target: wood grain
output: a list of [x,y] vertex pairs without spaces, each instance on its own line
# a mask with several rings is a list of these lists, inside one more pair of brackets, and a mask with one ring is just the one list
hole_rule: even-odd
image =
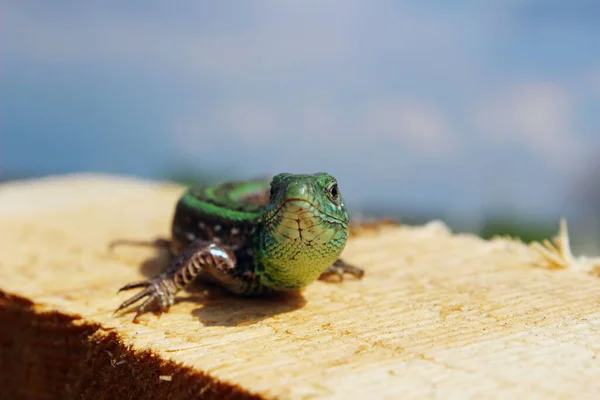
[[384,398],[595,398],[600,392],[600,311],[600,279],[582,272],[546,269],[539,253],[517,241],[501,239],[486,242],[474,236],[452,234],[440,221],[417,227],[386,225],[355,229],[343,257],[368,271],[362,281],[348,279],[342,283],[316,282],[300,295],[285,295],[262,299],[240,299],[211,286],[194,285],[166,315],[144,314],[138,324],[131,323],[132,312],[112,316],[113,309],[129,294],[115,294],[121,284],[153,275],[166,265],[166,253],[148,248],[119,247],[109,252],[107,244],[116,239],[152,239],[167,235],[175,201],[183,189],[177,186],[108,176],[80,175],[0,185],[0,393],[2,398],[264,398],[300,399]]

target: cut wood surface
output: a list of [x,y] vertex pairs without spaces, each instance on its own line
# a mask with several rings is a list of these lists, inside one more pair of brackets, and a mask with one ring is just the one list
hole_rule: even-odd
[[[473,235],[452,234],[441,221],[417,227],[384,225],[354,230],[343,258],[366,269],[364,280],[346,279],[343,283],[316,282],[300,294],[256,299],[238,298],[212,286],[194,285],[167,314],[146,313],[134,324],[132,311],[113,315],[113,310],[132,293],[115,294],[122,284],[152,276],[166,266],[167,254],[157,249],[121,246],[109,251],[109,242],[119,239],[151,239],[168,236],[172,212],[183,187],[130,179],[91,175],[78,175],[0,185],[0,398],[280,398],[284,399],[411,398],[597,398],[600,394],[600,311],[600,280],[592,271],[570,268],[571,261],[561,264],[538,249],[510,239],[483,240]],[[547,246],[557,258],[561,257],[560,243],[557,250]]]

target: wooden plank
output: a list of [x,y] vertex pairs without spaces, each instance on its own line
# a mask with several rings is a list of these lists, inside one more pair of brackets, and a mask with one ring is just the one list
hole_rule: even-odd
[[471,397],[494,398],[595,398],[600,391],[599,279],[591,274],[552,265],[535,250],[519,242],[503,239],[484,241],[470,235],[452,235],[442,223],[434,222],[422,227],[386,226],[354,232],[343,256],[368,270],[363,281],[347,279],[343,284],[316,282],[301,294],[262,299],[240,299],[213,287],[196,285],[165,315],[144,314],[138,325],[131,323],[132,313],[113,316],[112,311],[128,294],[115,294],[121,284],[153,275],[165,266],[166,255],[154,249],[123,247],[108,252],[107,245],[114,239],[151,239],[169,234],[169,221],[181,187],[105,176],[84,175],[0,185],[0,393],[2,398],[171,398],[199,397],[214,398],[464,398]]

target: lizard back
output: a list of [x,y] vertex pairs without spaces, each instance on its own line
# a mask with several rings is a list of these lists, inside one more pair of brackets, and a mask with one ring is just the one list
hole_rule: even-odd
[[178,201],[172,223],[172,252],[177,254],[187,247],[193,240],[198,239],[210,241],[228,246],[235,252],[239,262],[243,262],[248,256],[252,257],[252,236],[257,222],[260,218],[269,200],[269,191],[270,187],[268,181],[231,182],[203,187],[195,187],[188,189]]

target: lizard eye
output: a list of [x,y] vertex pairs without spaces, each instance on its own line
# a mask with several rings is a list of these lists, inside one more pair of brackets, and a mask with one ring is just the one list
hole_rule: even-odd
[[335,184],[334,185],[333,184],[329,190],[330,195],[335,199],[337,199],[339,195],[339,191],[338,186],[339,185]]
[[270,191],[270,198],[273,199],[275,195],[275,193],[276,191],[274,186],[272,185],[271,184]]

